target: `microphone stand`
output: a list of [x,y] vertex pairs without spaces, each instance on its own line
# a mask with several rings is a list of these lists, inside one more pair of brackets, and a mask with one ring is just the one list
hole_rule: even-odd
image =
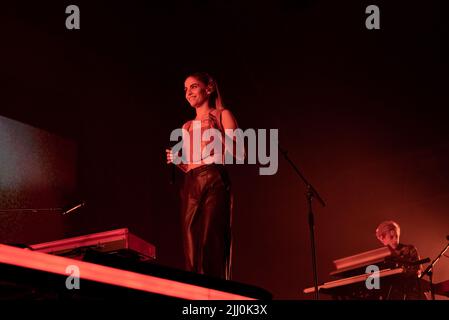
[[62,213],[63,209],[61,208],[41,208],[37,209],[31,208],[25,208],[21,209],[0,209],[0,213],[37,213],[41,214],[46,213]]
[[449,241],[444,248],[440,253],[425,270],[419,277],[419,279],[421,279],[426,275],[428,275],[430,284],[431,295],[431,299],[434,300],[435,300],[435,293],[433,281],[433,269],[435,265],[439,260],[444,253],[448,250],[449,246]]
[[74,206],[69,209],[65,210],[62,208],[42,208],[36,209],[32,208],[14,209],[0,209],[0,214],[3,213],[35,213],[39,214],[50,213],[54,214],[53,213],[65,215],[85,206],[86,202],[84,201]]
[[280,151],[286,160],[291,166],[299,177],[302,180],[306,187],[306,197],[308,216],[308,221],[311,247],[312,263],[313,274],[315,299],[319,300],[318,284],[317,269],[316,257],[315,236],[315,228],[314,215],[312,205],[313,198],[316,198],[323,207],[327,206],[319,194],[309,181],[308,181],[297,167],[288,156],[288,151],[284,149],[278,144],[279,151]]

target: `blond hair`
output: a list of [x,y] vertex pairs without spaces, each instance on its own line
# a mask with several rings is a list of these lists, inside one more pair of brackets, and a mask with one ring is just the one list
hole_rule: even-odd
[[399,224],[394,221],[390,220],[389,220],[381,222],[376,229],[376,237],[380,240],[387,232],[391,230],[395,230],[399,238],[400,234],[400,228]]

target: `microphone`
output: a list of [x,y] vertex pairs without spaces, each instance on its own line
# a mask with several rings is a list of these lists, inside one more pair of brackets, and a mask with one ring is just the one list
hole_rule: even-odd
[[[176,181],[176,164],[174,164],[173,162],[169,164],[170,170],[169,177],[169,181],[170,185],[174,185]],[[178,142],[171,144],[166,147],[166,149],[169,149],[171,153],[171,151],[173,148],[177,143]]]
[[422,264],[428,263],[432,260],[429,258],[425,258],[420,260],[414,261],[410,261],[398,259],[390,256],[391,257],[386,257],[386,261],[409,266],[414,266]]
[[[169,176],[169,183],[170,185],[174,185],[175,183],[176,174],[175,169],[175,165],[173,162],[169,164],[170,171]],[[173,146],[168,146],[167,149],[169,149],[171,153]]]
[[176,177],[175,166],[172,162],[171,167],[171,174],[169,183],[172,185],[176,184],[175,183]]
[[418,265],[427,263],[431,262],[431,259],[430,258],[427,258],[423,259],[416,261],[410,264],[413,265]]
[[71,208],[63,212],[62,214],[65,215],[76,210],[85,206],[86,204],[86,202],[84,201]]

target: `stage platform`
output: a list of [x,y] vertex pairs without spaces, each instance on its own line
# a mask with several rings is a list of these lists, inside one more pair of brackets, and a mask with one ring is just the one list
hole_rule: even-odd
[[[205,276],[159,265],[155,261],[149,262],[144,262],[94,251],[87,251],[82,260],[73,259],[6,245],[0,245],[0,300],[44,300],[87,301],[110,300],[146,301],[150,299],[171,300],[269,300],[273,297],[268,291],[254,286]],[[79,276],[79,289],[67,289],[67,283],[73,287],[76,283],[73,277]]]

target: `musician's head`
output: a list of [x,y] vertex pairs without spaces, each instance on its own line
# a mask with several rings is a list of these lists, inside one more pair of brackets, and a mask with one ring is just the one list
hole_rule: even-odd
[[206,72],[197,72],[189,75],[186,79],[184,85],[185,97],[189,103],[192,107],[197,108],[202,106],[206,104],[211,108],[223,109],[222,101],[221,98],[216,81]]
[[389,246],[394,249],[398,246],[399,242],[400,234],[400,226],[394,221],[390,220],[380,223],[376,230],[376,236],[379,241],[385,246]]

